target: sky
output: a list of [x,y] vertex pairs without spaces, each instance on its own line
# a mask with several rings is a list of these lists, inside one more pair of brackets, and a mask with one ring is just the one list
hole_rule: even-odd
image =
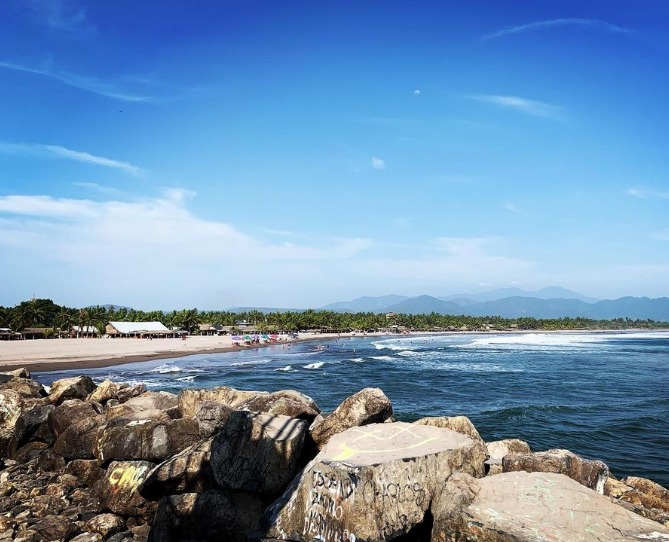
[[662,0],[556,0],[348,1],[165,0],[161,2],[58,0],[3,0],[0,4],[0,305],[11,306],[35,296],[73,307],[110,303],[142,309],[220,309],[238,306],[307,308],[366,295],[445,295],[515,286],[528,291],[556,285],[598,298],[669,296],[669,3]]

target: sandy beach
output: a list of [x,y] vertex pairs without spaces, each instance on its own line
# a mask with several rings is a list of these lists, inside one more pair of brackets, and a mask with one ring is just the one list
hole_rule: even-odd
[[[100,367],[165,358],[173,358],[200,353],[216,353],[248,348],[262,348],[264,344],[249,346],[234,347],[231,336],[190,336],[185,340],[174,338],[163,339],[107,338],[52,339],[0,341],[0,371],[24,367],[31,371],[50,371],[79,368],[83,369]],[[300,333],[298,339],[288,339],[282,343],[336,339],[338,335],[328,334]]]

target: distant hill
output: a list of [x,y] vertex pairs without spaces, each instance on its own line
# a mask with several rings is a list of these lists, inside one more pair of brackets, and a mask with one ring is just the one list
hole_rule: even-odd
[[[328,305],[322,309],[355,312],[392,312],[410,314],[426,314],[434,312],[440,314],[479,316],[499,316],[508,318],[530,317],[541,318],[583,317],[593,319],[605,319],[624,318],[662,321],[669,322],[669,298],[625,297],[619,299],[589,302],[582,299],[593,299],[559,288],[548,288],[535,293],[542,295],[557,294],[571,294],[572,298],[542,298],[525,295],[515,295],[502,298],[496,297],[502,293],[517,292],[516,288],[488,292],[492,300],[480,301],[458,295],[441,298],[425,295],[413,297],[406,297],[395,303],[383,304],[389,301],[403,296],[364,297],[348,302],[342,302]],[[487,294],[479,294],[484,300]]]
[[232,307],[230,308],[224,309],[229,312],[237,313],[257,311],[264,314],[273,313],[296,312],[302,312],[306,309],[284,308],[258,307]]
[[449,314],[463,314],[463,308],[455,303],[441,300],[431,296],[423,295],[414,298],[410,298],[390,306],[380,312],[391,312],[407,314],[428,314],[432,313]]
[[576,299],[588,303],[596,303],[598,299],[585,296],[581,294],[559,287],[553,286],[536,291],[525,291],[518,288],[503,288],[476,294],[456,294],[438,298],[447,301],[453,301],[459,304],[466,304],[471,301],[482,302],[495,301],[512,297],[521,297],[541,299],[547,300],[552,299]]
[[374,297],[365,296],[349,301],[339,302],[330,304],[322,307],[323,310],[357,312],[386,312],[384,309],[389,306],[397,304],[411,298],[399,295],[392,294],[384,296]]

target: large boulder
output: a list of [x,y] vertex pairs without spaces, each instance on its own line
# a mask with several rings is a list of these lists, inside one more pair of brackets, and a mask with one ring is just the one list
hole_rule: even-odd
[[408,533],[425,519],[431,503],[440,492],[445,479],[453,472],[464,472],[474,476],[483,476],[483,463],[486,457],[484,445],[479,441],[451,430],[435,427],[397,422],[374,424],[353,428],[333,436],[314,460],[310,462],[284,493],[267,511],[263,521],[267,537],[285,540],[361,540],[386,541]]
[[95,456],[95,449],[97,442],[97,433],[98,429],[105,421],[104,415],[95,415],[80,419],[71,424],[60,434],[56,440],[53,448],[54,452],[69,460],[76,459],[93,459]]
[[25,429],[24,441],[31,440],[43,442],[51,445],[55,441],[55,437],[49,423],[49,419],[52,411],[56,408],[54,405],[49,404],[47,405],[38,405],[30,407],[26,406],[21,415],[21,422]]
[[140,493],[147,499],[156,501],[165,496],[184,493],[198,493],[216,487],[210,463],[212,439],[208,439],[187,448],[155,467],[147,476],[143,484],[139,489]]
[[138,491],[138,487],[144,482],[149,472],[154,468],[155,464],[145,461],[116,461],[109,464],[105,476],[96,484],[95,492],[104,507],[116,514],[143,517],[150,517],[155,510],[155,505],[142,497]]
[[85,399],[97,387],[89,376],[81,376],[61,379],[52,383],[48,396],[51,403],[55,404],[59,404],[64,401],[70,399]]
[[177,419],[127,418],[119,417],[108,421],[98,429],[96,455],[100,461],[105,462],[112,460],[146,460],[155,462],[162,461],[200,440],[199,429],[197,421],[192,419]]
[[669,527],[669,490],[658,484],[648,479],[636,477],[629,477],[620,482],[609,476],[604,487],[604,494],[608,496],[616,503],[644,517],[651,519]]
[[[194,417],[200,404],[206,401],[216,402],[230,407],[236,410],[247,410],[260,413],[268,413],[274,408],[273,414],[281,415],[280,409],[284,408],[299,409],[304,416],[311,416],[312,411],[318,414],[320,410],[312,398],[300,392],[292,390],[282,390],[272,393],[257,391],[238,390],[230,387],[218,387],[205,390],[196,390],[190,389],[182,390],[179,395],[179,409],[184,417]],[[278,402],[291,403],[283,407],[274,405]],[[294,418],[303,416],[290,416]]]
[[476,480],[464,475],[454,475],[446,483],[432,505],[433,526],[431,542],[450,542],[456,540],[468,540],[484,542],[534,542],[541,541],[568,542],[638,542],[642,540],[669,540],[669,530],[654,522],[636,515],[610,502],[607,498],[560,474],[537,472],[512,472]]
[[283,416],[272,416],[264,414],[255,414],[245,411],[236,411],[231,415],[223,429],[214,437],[211,448],[211,467],[216,481],[221,488],[256,492],[266,495],[278,495],[295,475],[307,428],[306,422]]
[[100,412],[95,408],[93,403],[83,401],[79,399],[71,399],[64,401],[50,412],[49,417],[49,421],[50,427],[55,437],[60,435],[72,424],[87,418],[97,416]]
[[25,433],[25,425],[21,419],[24,403],[22,396],[18,393],[12,390],[0,390],[0,458],[7,458],[12,456]]
[[25,398],[37,398],[46,397],[47,394],[43,386],[39,382],[26,378],[15,376],[5,383],[0,384],[0,389],[5,390],[11,390],[15,391]]
[[166,497],[161,500],[148,538],[149,542],[180,542],[184,540],[224,540],[228,542],[245,542],[256,537],[252,535],[257,534],[259,522],[264,506],[259,497],[244,492],[227,492],[219,490],[209,490],[199,493],[190,493]]
[[107,408],[106,413],[108,419],[123,417],[139,412],[160,410],[165,411],[176,410],[178,406],[178,399],[176,395],[168,392],[159,391],[161,392],[145,392],[138,396],[130,398],[118,405]]
[[97,482],[106,474],[105,470],[101,468],[99,462],[96,460],[90,460],[76,459],[67,463],[64,471],[76,477],[88,487],[94,487]]
[[502,460],[503,472],[513,472],[517,471],[559,473],[567,476],[587,487],[601,494],[604,490],[604,485],[609,475],[609,470],[606,464],[600,461],[584,459],[567,450],[559,449],[554,449],[544,452],[538,452],[530,454],[520,454],[506,455]]
[[354,427],[383,422],[392,417],[392,404],[383,391],[377,388],[366,388],[344,400],[332,413],[320,421],[314,422],[310,429],[311,436],[319,449],[323,447],[333,435]]
[[106,513],[97,515],[86,522],[86,527],[88,531],[102,535],[105,539],[115,534],[126,530],[126,522],[120,516],[109,513]]
[[94,401],[104,405],[108,400],[114,398],[115,400],[122,386],[110,380],[105,380],[100,383],[94,391],[90,393],[87,399],[89,401]]

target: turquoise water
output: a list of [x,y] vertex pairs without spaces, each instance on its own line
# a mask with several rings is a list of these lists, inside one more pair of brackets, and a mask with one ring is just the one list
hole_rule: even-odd
[[[466,415],[472,420],[485,440],[520,438],[529,442],[533,450],[565,447],[585,457],[604,460],[616,476],[636,475],[647,477],[669,487],[669,332],[643,333],[590,333],[468,334],[390,337],[359,337],[328,341],[326,350],[317,350],[315,343],[280,345],[221,354],[206,354],[85,371],[98,381],[108,378],[119,382],[144,383],[151,389],[177,392],[184,388],[203,388],[224,385],[244,389],[266,390],[297,389],[313,397],[325,412],[332,409],[349,395],[365,387],[379,387],[391,398],[397,419],[411,421],[423,416]],[[77,370],[34,374],[45,385],[58,378],[79,374]]]

